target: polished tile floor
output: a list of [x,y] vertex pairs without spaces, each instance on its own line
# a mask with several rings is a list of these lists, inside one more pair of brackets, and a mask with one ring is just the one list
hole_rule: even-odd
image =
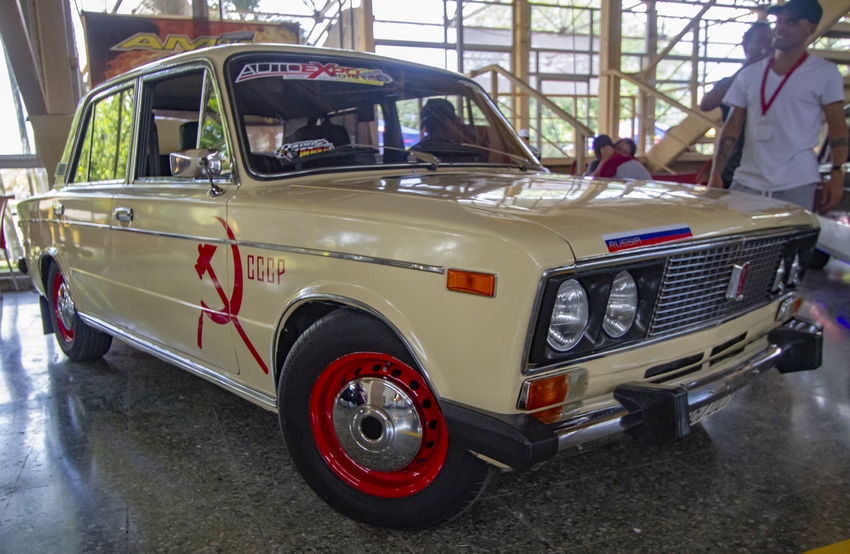
[[660,448],[639,449],[624,441],[528,473],[497,474],[482,498],[464,516],[437,530],[403,533],[356,525],[325,506],[296,475],[278,431],[276,416],[117,341],[104,360],[85,364],[69,363],[50,336],[42,336],[37,299],[33,292],[5,292],[2,299],[0,381],[0,553],[151,553],[384,552],[635,553],[640,552],[799,553],[850,539],[850,266],[832,260],[824,272],[808,273],[803,311],[825,324],[825,365],[818,371],[781,376],[775,371],[739,394],[729,407],[698,426],[684,441]]

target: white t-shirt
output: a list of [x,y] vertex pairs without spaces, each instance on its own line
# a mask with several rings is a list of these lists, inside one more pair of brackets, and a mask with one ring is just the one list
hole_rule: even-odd
[[[745,138],[742,159],[734,174],[734,180],[750,188],[767,191],[785,190],[821,181],[814,149],[819,143],[823,106],[844,100],[843,80],[836,65],[811,54],[790,76],[763,118],[760,92],[761,84],[769,58],[746,67],[737,75],[722,102],[726,105],[747,108]],[[768,73],[765,88],[765,99],[768,103],[783,78],[770,69]]]

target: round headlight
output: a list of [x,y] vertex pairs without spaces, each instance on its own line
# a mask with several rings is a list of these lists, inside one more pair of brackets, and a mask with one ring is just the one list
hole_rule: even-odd
[[587,325],[589,312],[586,291],[576,280],[571,279],[561,284],[558,291],[553,310],[548,333],[548,344],[553,348],[559,351],[567,351],[574,347],[580,340]]
[[637,311],[638,298],[636,282],[628,271],[621,271],[614,278],[603,322],[603,328],[606,334],[613,338],[622,337],[630,328],[633,322]]

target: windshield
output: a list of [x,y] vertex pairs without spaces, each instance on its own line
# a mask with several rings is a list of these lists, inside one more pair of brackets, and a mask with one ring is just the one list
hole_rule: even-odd
[[229,72],[235,113],[250,170],[258,175],[277,175],[310,170],[319,170],[420,163],[524,166],[535,164],[507,123],[480,87],[470,80],[446,73],[381,61],[338,58],[308,54],[275,54],[241,57],[230,61]]

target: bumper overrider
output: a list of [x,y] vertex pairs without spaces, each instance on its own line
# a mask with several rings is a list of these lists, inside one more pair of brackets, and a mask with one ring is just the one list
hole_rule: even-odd
[[768,334],[768,345],[745,360],[705,378],[675,385],[635,382],[619,385],[614,391],[614,400],[610,406],[552,424],[545,424],[527,414],[506,415],[483,412],[449,401],[443,401],[443,410],[450,434],[471,451],[511,468],[528,469],[555,456],[559,452],[580,446],[622,431],[641,446],[663,444],[677,440],[688,434],[691,426],[726,405],[734,392],[748,385],[759,376],[775,366],[782,373],[811,370],[821,366],[823,337],[822,326],[796,317]]

